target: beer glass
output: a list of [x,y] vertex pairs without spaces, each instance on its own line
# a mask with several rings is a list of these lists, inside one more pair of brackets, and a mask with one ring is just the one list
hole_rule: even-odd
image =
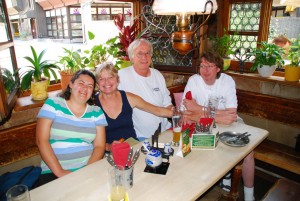
[[182,113],[180,107],[174,107],[173,110],[172,120],[173,128],[173,138],[172,145],[175,146],[179,146],[180,139],[182,126]]

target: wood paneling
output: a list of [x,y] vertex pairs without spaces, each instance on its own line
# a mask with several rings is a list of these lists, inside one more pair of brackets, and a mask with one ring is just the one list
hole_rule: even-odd
[[4,165],[7,165],[19,160],[31,157],[36,155],[39,153],[38,149],[36,145],[35,135],[36,129],[36,122],[32,123],[4,130],[3,129],[0,133],[0,145],[1,149],[0,154],[0,167]]
[[270,120],[277,121],[282,123],[291,125],[296,126],[300,126],[300,102],[298,101],[281,98],[250,92],[241,90],[237,90],[238,104],[238,112],[254,116],[256,116]]

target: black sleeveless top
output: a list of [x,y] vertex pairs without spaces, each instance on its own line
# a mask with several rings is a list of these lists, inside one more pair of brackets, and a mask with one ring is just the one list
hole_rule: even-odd
[[135,139],[137,139],[135,130],[134,129],[132,117],[133,110],[130,105],[127,98],[125,91],[119,90],[121,94],[122,100],[122,108],[121,112],[116,119],[113,119],[108,116],[106,112],[103,108],[98,97],[100,92],[96,93],[94,98],[95,102],[95,104],[103,109],[108,125],[107,127],[106,125],[106,143],[107,143],[111,144],[113,141],[117,141],[121,139],[122,138],[127,139],[131,137]]

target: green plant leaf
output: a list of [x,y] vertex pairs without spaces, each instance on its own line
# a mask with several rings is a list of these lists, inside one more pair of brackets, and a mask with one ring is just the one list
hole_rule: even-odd
[[94,33],[93,33],[89,31],[88,32],[88,36],[89,40],[93,40],[95,37]]

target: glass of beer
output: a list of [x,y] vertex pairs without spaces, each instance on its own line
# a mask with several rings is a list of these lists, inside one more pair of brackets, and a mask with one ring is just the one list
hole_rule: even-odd
[[182,127],[182,112],[180,108],[181,107],[174,107],[173,110],[172,120],[173,128],[173,138],[172,145],[175,146],[179,146],[180,139]]

